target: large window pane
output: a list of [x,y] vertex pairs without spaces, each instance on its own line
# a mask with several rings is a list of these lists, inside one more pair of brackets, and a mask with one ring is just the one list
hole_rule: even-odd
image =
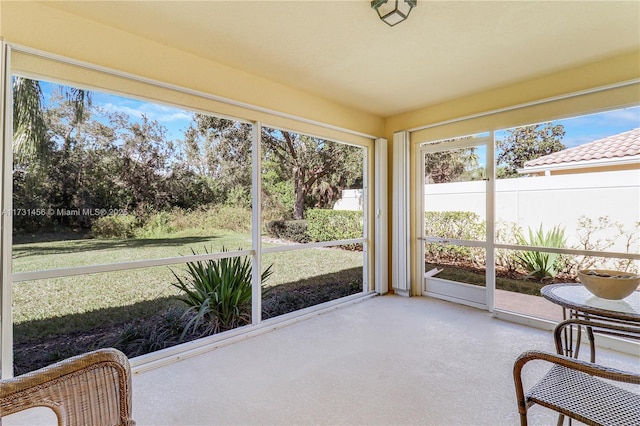
[[[497,180],[496,185],[496,243],[526,245],[611,253],[637,254],[640,250],[640,170],[638,158],[640,151],[640,107],[626,109],[504,130],[496,133]],[[597,267],[637,273],[640,265],[637,260],[626,258],[599,258],[548,253],[536,251],[498,250],[496,258],[498,277],[515,278],[538,287],[553,282],[575,282],[577,270]],[[497,292],[496,307],[516,311],[517,303],[501,297]],[[526,293],[518,285],[507,291]],[[538,289],[529,295],[540,294]]]
[[425,278],[429,278],[433,277],[482,287],[486,287],[486,257],[484,248],[446,244],[436,243],[425,243],[425,268],[424,270]]
[[151,350],[152,345],[157,345],[156,349],[176,343],[181,331],[176,335],[153,341],[153,333],[166,333],[162,323],[169,318],[169,308],[177,303],[170,298],[177,293],[170,284],[173,278],[169,268],[162,267],[111,273],[13,283],[14,354],[15,374],[19,374],[45,366],[57,360],[88,351],[96,348],[114,346],[123,348],[133,342],[139,347],[135,351],[127,350],[130,355],[136,355],[146,347]]
[[[553,281],[558,282],[564,281],[575,282],[578,269],[610,269],[622,271],[633,269],[637,271],[638,263],[627,259],[563,254],[556,256],[554,262],[560,270],[559,276],[571,278],[551,280],[542,280],[533,278],[527,279],[523,272],[516,269],[499,266],[497,271],[495,304],[497,308],[559,322],[563,319],[562,308],[540,296],[542,287],[549,284]],[[515,263],[520,258],[527,254],[523,251],[500,249],[497,256],[499,264],[509,259]],[[549,253],[536,253],[536,256],[549,256]]]
[[[204,336],[251,324],[251,296],[250,267],[246,273],[245,286],[234,284],[233,294],[241,295],[237,310],[222,306],[224,299],[217,305],[210,303],[208,313],[197,323],[190,323],[200,310],[206,295],[187,304],[178,298],[185,293],[175,286],[180,278],[194,292],[203,292],[204,285],[192,285],[195,281],[186,264],[179,264],[168,267],[159,267],[13,283],[13,308],[15,373],[19,374],[45,366],[57,360],[102,347],[115,347],[132,357],[155,351]],[[243,257],[201,262],[199,266],[205,269],[213,262],[226,265],[236,271],[234,263],[237,259],[250,265],[250,259]],[[232,311],[237,315],[229,316],[228,311]]]
[[640,107],[627,109],[505,130],[496,133],[497,184],[496,203],[497,220],[507,232],[498,235],[499,242],[518,243],[518,235],[529,241],[529,230],[535,232],[542,228],[545,235],[556,227],[563,232],[562,247],[636,253],[639,247],[640,190],[640,170],[637,153],[640,145]]
[[263,127],[262,132],[262,185],[264,242],[301,243],[363,238],[363,159],[364,149],[362,148],[283,130]]
[[223,246],[231,249],[250,248],[251,220],[251,126],[240,122],[191,112],[154,103],[14,76],[14,101],[17,119],[14,124],[13,213],[14,256],[13,271],[18,272],[178,256],[196,250],[220,251]]

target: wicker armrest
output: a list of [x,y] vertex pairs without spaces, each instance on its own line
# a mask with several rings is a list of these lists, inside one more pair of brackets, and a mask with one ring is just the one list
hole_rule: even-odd
[[[528,351],[519,356],[514,365],[514,379],[519,412],[522,426],[527,424],[527,409],[536,403],[590,425],[640,425],[640,395],[631,392],[597,378],[598,377],[615,381],[636,384],[640,384],[640,375],[596,364],[542,351]],[[533,360],[548,361],[554,365],[545,376],[525,394],[522,381],[522,370],[525,364]]]
[[0,381],[0,414],[7,415],[35,407],[50,407],[58,417],[58,425],[125,425],[130,426],[136,424],[131,418],[131,380],[130,367],[127,357],[121,352],[115,349],[101,349],[96,351],[76,356],[35,371],[13,378]]

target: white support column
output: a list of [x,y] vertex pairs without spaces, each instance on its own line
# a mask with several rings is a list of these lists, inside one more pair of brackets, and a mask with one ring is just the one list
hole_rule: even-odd
[[375,139],[375,207],[374,205],[375,225],[375,291],[380,294],[384,294],[388,292],[388,207],[388,167],[387,140],[383,138]]
[[410,192],[410,132],[395,132],[393,140],[393,176],[392,189],[393,199],[392,240],[392,283],[395,293],[404,296],[410,296],[411,283],[410,278]]
[[0,372],[3,379],[13,377],[13,349],[12,302],[11,264],[12,258],[12,217],[9,213],[12,209],[12,134],[13,130],[12,117],[11,75],[10,70],[10,47],[0,40],[0,135],[2,148],[0,152],[0,178],[1,182],[0,197],[0,272],[1,276],[0,283]]
[[362,244],[363,264],[363,273],[362,291],[366,292],[370,291],[369,282],[371,274],[370,269],[370,264],[369,250],[370,246],[369,217],[369,167],[368,158],[369,152],[367,148],[363,148],[363,178],[362,201],[363,223],[363,235],[364,243]]
[[252,324],[257,325],[261,323],[262,316],[261,313],[262,309],[261,278],[262,273],[261,250],[261,122],[253,122],[252,129],[252,248],[253,252],[252,259]]
[[487,145],[486,164],[487,169],[486,192],[486,250],[485,254],[486,264],[485,263],[487,280],[486,285],[486,305],[488,310],[493,312],[495,307],[495,291],[496,281],[495,268],[496,264],[495,257],[495,193],[496,185],[495,162],[495,132],[491,131],[490,136],[490,140]]

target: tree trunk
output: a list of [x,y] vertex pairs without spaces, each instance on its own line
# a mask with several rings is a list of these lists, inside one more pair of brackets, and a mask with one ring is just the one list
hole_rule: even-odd
[[293,220],[299,220],[304,219],[304,207],[307,190],[305,183],[304,175],[304,171],[299,168],[294,168],[294,183],[295,199],[293,209]]

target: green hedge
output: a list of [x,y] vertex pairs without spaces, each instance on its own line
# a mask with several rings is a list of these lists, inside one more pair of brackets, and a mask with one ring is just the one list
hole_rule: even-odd
[[265,222],[266,231],[270,237],[288,240],[300,243],[308,243],[310,240],[307,230],[307,221],[303,220],[278,220],[274,221]]
[[[306,220],[279,220],[266,222],[265,227],[268,234],[270,237],[294,241],[300,243],[306,243],[312,241],[330,241],[357,238],[361,238],[363,234],[362,216],[362,212],[356,211],[343,211],[327,209],[311,209],[306,211]],[[362,244],[355,244],[343,248],[359,249]]]
[[[312,241],[328,241],[361,238],[363,235],[363,215],[361,211],[349,211],[322,209],[311,209],[306,212],[309,236]],[[359,245],[352,245],[344,248],[357,249],[361,246]]]

